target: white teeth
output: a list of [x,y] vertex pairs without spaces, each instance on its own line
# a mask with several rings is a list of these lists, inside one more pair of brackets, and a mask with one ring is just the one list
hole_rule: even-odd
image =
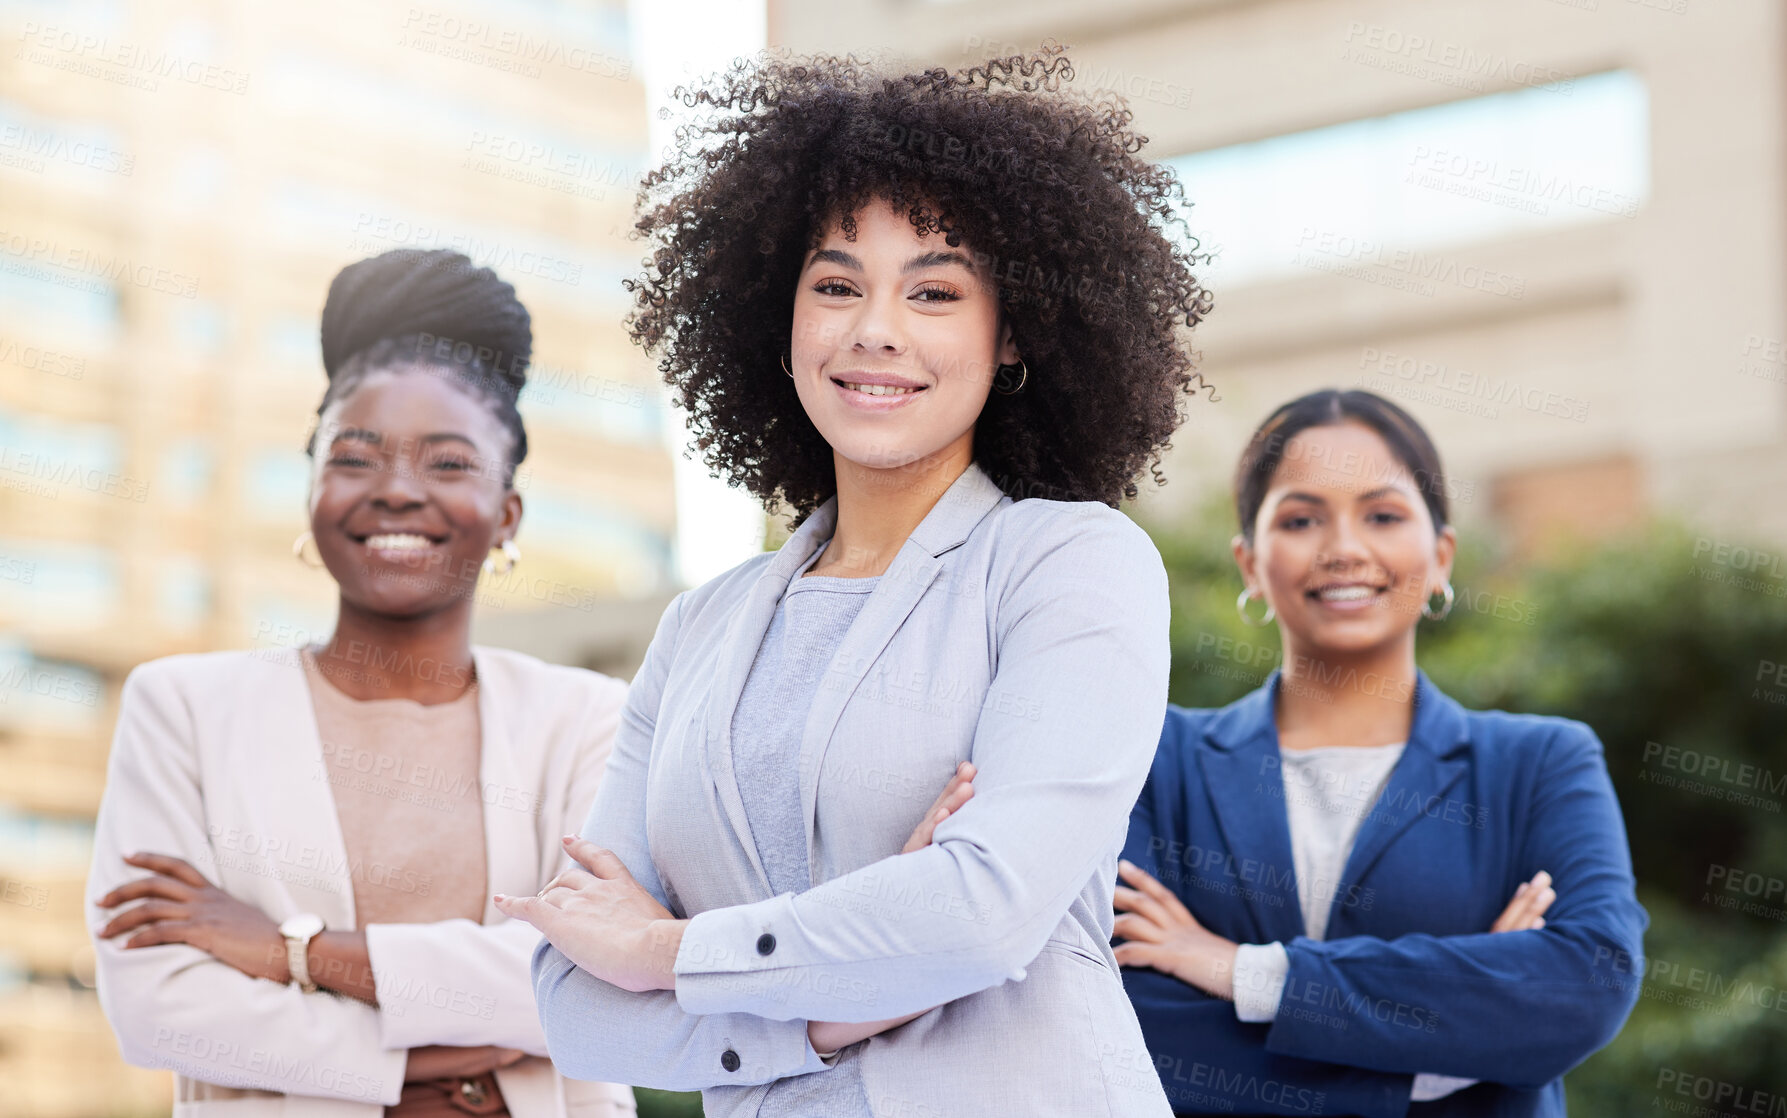
[[368,537],[366,547],[381,550],[407,550],[422,549],[431,546],[431,541],[425,536],[410,534],[381,534]]
[[850,390],[876,396],[897,395],[909,394],[916,391],[916,388],[885,385],[875,385],[844,382],[844,387]]
[[1334,601],[1341,601],[1360,600],[1374,596],[1377,592],[1374,588],[1367,586],[1346,586],[1328,588],[1320,591],[1319,595],[1323,600]]

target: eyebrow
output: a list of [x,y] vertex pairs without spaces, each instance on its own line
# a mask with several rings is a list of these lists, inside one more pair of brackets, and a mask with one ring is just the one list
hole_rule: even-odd
[[[365,442],[382,447],[384,440],[382,434],[372,429],[354,427],[341,429],[330,442],[351,441]],[[462,442],[473,449],[477,449],[476,443],[465,435],[454,432],[437,432],[422,437],[418,442],[423,445],[452,441]]]
[[[955,264],[973,274],[973,265],[963,253],[950,251],[929,251],[912,257],[901,267],[902,275],[927,268]],[[861,260],[852,254],[838,249],[820,249],[814,253],[808,265],[825,262],[837,264],[860,271],[865,270]]]
[[[1357,499],[1361,501],[1371,500],[1387,496],[1405,496],[1406,492],[1394,486],[1381,486],[1357,495]],[[1327,504],[1325,499],[1317,495],[1302,491],[1293,491],[1283,495],[1278,501],[1300,500],[1323,506]]]

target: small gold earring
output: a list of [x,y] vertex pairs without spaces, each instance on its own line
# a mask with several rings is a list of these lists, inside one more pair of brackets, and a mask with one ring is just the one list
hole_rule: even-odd
[[793,375],[791,370],[788,366],[787,360],[785,356],[779,356],[779,360],[784,371],[792,379]]
[[500,545],[500,549],[505,559],[505,563],[499,568],[488,555],[482,565],[483,571],[501,577],[512,571],[522,557],[517,545],[511,539],[504,539]]
[[325,565],[321,558],[319,548],[317,561],[312,562],[304,556],[304,548],[306,544],[315,541],[312,531],[306,530],[299,535],[294,542],[292,549],[293,556],[305,565],[314,569],[322,569]]
[[[1001,394],[1008,395],[1014,395],[1022,390],[1027,380],[1027,366],[1021,358],[1019,362],[1021,373],[1021,377],[1017,386],[1009,390],[1001,389],[997,389]],[[1001,370],[1007,366],[1000,366]]]

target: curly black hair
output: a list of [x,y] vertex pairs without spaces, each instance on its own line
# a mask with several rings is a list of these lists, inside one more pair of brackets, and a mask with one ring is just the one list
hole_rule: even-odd
[[626,320],[633,340],[660,356],[659,367],[690,422],[701,457],[718,474],[749,489],[774,513],[790,506],[801,520],[836,491],[832,451],[807,417],[780,363],[789,350],[796,285],[807,255],[834,221],[853,239],[852,215],[876,200],[908,213],[915,229],[966,247],[997,288],[1002,321],[1010,323],[1029,376],[1022,391],[991,393],[975,427],[974,450],[978,464],[1012,496],[1117,503],[1137,495],[1135,479],[1145,465],[1160,484],[1159,458],[1184,417],[1180,397],[1206,388],[1177,332],[1207,315],[1212,300],[1190,271],[1198,247],[1179,212],[1184,192],[1170,169],[1137,157],[1146,140],[1129,129],[1133,114],[1115,93],[1093,98],[1062,88],[1074,73],[1062,48],[1049,42],[1033,55],[1015,55],[954,73],[942,68],[890,77],[859,57],[758,57],[675,93],[697,115],[678,131],[679,152],[641,182],[635,231],[653,248],[643,277],[624,282],[636,305]]

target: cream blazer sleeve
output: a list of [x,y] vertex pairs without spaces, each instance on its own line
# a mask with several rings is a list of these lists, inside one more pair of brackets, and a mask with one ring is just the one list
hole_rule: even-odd
[[176,855],[203,871],[212,863],[196,749],[194,699],[169,660],[140,665],[125,681],[98,821],[86,896],[87,918],[95,937],[97,991],[126,1063],[169,1070],[209,1083],[388,1105],[399,1100],[407,1052],[384,1043],[378,1011],[361,1002],[337,996],[307,996],[295,987],[249,977],[196,948],[181,943],[126,951],[123,936],[103,940],[95,934],[111,917],[96,899],[145,873],[121,861],[128,852],[149,851]]

